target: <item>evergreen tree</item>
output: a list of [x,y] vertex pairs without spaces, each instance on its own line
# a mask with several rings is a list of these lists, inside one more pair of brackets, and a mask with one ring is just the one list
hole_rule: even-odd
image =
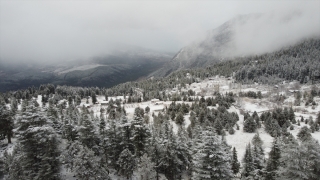
[[147,147],[149,146],[149,142],[151,134],[149,130],[145,125],[141,117],[136,116],[134,119],[134,121],[132,123],[132,138],[131,138],[133,145],[134,143],[135,151],[135,156],[138,158],[142,156],[146,151]]
[[281,154],[279,170],[277,171],[281,179],[305,179],[303,178],[307,176],[301,171],[304,168],[300,167],[302,165],[301,160],[300,148],[298,143],[292,135],[290,135],[290,140],[288,137],[288,140],[286,144],[285,144]]
[[293,121],[294,123],[295,117],[294,111],[292,107],[290,107],[289,112],[289,119],[292,123]]
[[318,125],[319,124],[320,126],[320,112],[319,110],[316,121]]
[[240,168],[240,163],[238,161],[237,152],[235,147],[234,146],[232,153],[231,170],[232,168],[233,174],[237,175],[236,174],[239,172]]
[[81,143],[89,148],[92,148],[96,145],[97,137],[95,133],[95,128],[92,122],[87,114],[86,113],[83,117],[82,122],[78,130],[79,134],[79,140]]
[[4,162],[4,167],[5,179],[11,180],[22,179],[26,178],[26,177],[23,172],[23,167],[21,163],[21,160],[23,160],[23,155],[20,144],[17,144],[13,150],[11,154],[6,151],[5,151],[3,156]]
[[235,129],[234,131],[233,127],[230,126],[228,130],[229,134],[232,135],[235,133]]
[[177,178],[175,177],[179,174],[180,166],[181,164],[182,166],[182,161],[180,160],[178,156],[179,152],[177,150],[177,141],[172,129],[172,127],[168,123],[164,123],[161,129],[161,133],[160,136],[161,140],[160,145],[160,156],[159,163],[158,167],[160,172],[164,173],[167,179],[172,180]]
[[219,135],[221,135],[223,130],[223,127],[220,121],[220,118],[216,118],[218,119],[215,119],[215,121],[213,125],[214,128],[216,133]]
[[312,139],[308,141],[302,142],[299,146],[299,144],[291,134],[288,139],[287,143],[285,145],[281,154],[279,171],[278,169],[279,178],[286,180],[296,180],[300,179],[311,180],[315,180],[319,178],[320,174],[320,167],[319,169],[320,161],[320,147],[318,143]]
[[1,106],[0,104],[0,140],[4,139],[6,136],[7,138],[8,143],[11,143],[11,138],[13,134],[13,129],[14,125],[13,118],[14,114],[5,108],[5,106]]
[[9,172],[9,174],[20,174],[21,179],[47,179],[52,180],[59,179],[59,162],[58,158],[59,154],[58,147],[58,138],[53,128],[47,124],[49,123],[45,116],[37,114],[33,105],[32,105],[26,109],[26,110],[18,121],[18,126],[17,130],[20,135],[18,139],[20,143],[20,152],[23,156],[17,156],[18,160],[21,165],[19,169],[22,172]]
[[258,147],[262,148],[263,141],[262,140],[260,137],[259,133],[257,132],[253,138],[252,141],[251,141],[254,146],[258,146]]
[[225,150],[227,150],[221,139],[216,136],[213,131],[209,126],[200,136],[199,140],[202,139],[202,140],[196,143],[195,149],[195,153],[193,157],[193,179],[222,179],[220,180],[226,179],[230,179],[233,175],[231,167],[231,160],[230,153]]
[[243,175],[241,176],[247,177],[255,175],[253,173],[255,169],[254,163],[253,160],[254,160],[253,158],[252,151],[250,142],[246,147],[245,154],[243,160],[243,169],[241,174]]
[[64,122],[64,125],[62,127],[62,137],[70,141],[74,141],[74,140],[78,139],[78,132],[74,125],[72,125],[70,121],[67,118]]
[[145,109],[145,112],[148,113],[150,112],[150,107],[148,105]]
[[[122,151],[125,149],[129,149],[130,150],[132,154],[134,154],[135,148],[135,147],[132,141],[132,130],[131,126],[132,126],[131,122],[129,122],[126,116],[122,115],[120,122],[121,123],[117,126],[117,130],[120,146],[121,147],[117,147]],[[141,141],[138,141],[138,139],[137,140],[137,143],[141,143]],[[140,138],[137,134],[136,138],[139,138]],[[141,118],[140,118],[137,120],[141,121]]]
[[175,120],[178,125],[182,125],[184,122],[184,117],[182,113],[180,112],[179,112]]
[[256,123],[253,118],[254,117],[247,117],[249,118],[244,121],[244,125],[243,128],[244,132],[248,132],[251,133],[255,132],[255,131],[257,127]]
[[297,135],[298,139],[303,142],[306,141],[308,141],[312,139],[312,137],[310,129],[309,130],[307,126],[303,126],[300,130]]
[[18,110],[18,103],[15,97],[11,97],[11,109],[14,113],[15,112]]
[[94,92],[93,91],[91,95],[92,101],[92,102],[94,105],[97,101],[96,93]]
[[273,144],[270,152],[269,153],[269,158],[267,162],[265,178],[269,180],[275,180],[276,178],[277,171],[280,164],[280,160],[281,156],[280,147],[278,143],[278,139],[275,138],[274,142],[273,140]]
[[94,152],[90,149],[85,146],[83,146],[79,141],[76,141],[69,143],[61,158],[64,163],[65,167],[73,172],[78,179],[89,180],[95,179],[98,180],[106,180],[110,179],[108,175],[108,169],[104,166],[99,163],[100,162],[100,158],[94,155]]
[[107,138],[106,145],[107,151],[106,149],[107,154],[105,154],[109,160],[110,161],[109,165],[117,169],[118,168],[116,163],[118,159],[119,155],[122,151],[123,146],[122,145],[122,135],[120,130],[119,132],[119,129],[116,123],[115,124],[115,120],[111,120],[110,122],[109,129],[107,129],[106,134]]
[[138,165],[137,171],[138,175],[138,178],[141,180],[156,180],[157,176],[155,169],[155,165],[151,160],[146,153],[142,156],[141,155],[140,161]]
[[252,153],[253,157],[253,161],[256,172],[255,174],[255,178],[259,177],[260,180],[262,175],[263,174],[261,170],[264,168],[264,153],[262,148],[258,146],[255,145],[253,148],[253,152]]
[[179,175],[177,179],[181,179],[182,172],[188,168],[190,164],[191,160],[191,156],[189,150],[189,146],[191,142],[188,140],[188,136],[186,131],[182,125],[178,130],[177,137],[177,147],[176,145],[177,158],[180,160],[179,165],[179,170],[178,168]]
[[103,116],[101,119],[100,117],[99,131],[101,135],[104,135],[105,133],[106,124],[105,119]]
[[159,158],[160,160],[160,148],[161,148],[157,135],[156,136],[155,131],[152,131],[155,133],[152,135],[152,139],[151,139],[149,151],[148,151],[151,157],[152,162],[156,163],[155,164],[156,175],[156,179],[159,180],[159,174],[160,168],[159,168],[160,163]]
[[131,150],[125,149],[124,149],[119,156],[117,163],[119,167],[119,173],[124,176],[128,179],[132,176],[135,166],[135,161],[134,157],[130,151]]
[[268,133],[273,137],[277,137],[280,136],[281,132],[281,128],[276,120],[270,117],[268,117],[265,122],[265,128]]

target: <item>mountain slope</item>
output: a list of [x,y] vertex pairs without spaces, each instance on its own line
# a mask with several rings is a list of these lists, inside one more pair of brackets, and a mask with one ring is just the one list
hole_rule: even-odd
[[316,32],[304,32],[306,31],[304,27],[299,26],[299,19],[305,15],[303,13],[292,12],[281,15],[271,13],[261,14],[251,14],[238,16],[226,22],[217,28],[210,31],[205,34],[204,38],[200,39],[189,45],[181,49],[170,62],[166,63],[163,68],[152,74],[152,76],[160,77],[165,76],[177,70],[201,67],[206,67],[217,63],[223,61],[241,57],[254,56],[277,51],[285,47],[292,46],[306,39],[316,38],[320,37],[320,31]]
[[45,84],[50,83],[58,85],[86,86],[109,87],[128,81],[134,81],[145,77],[152,72],[157,70],[159,68],[172,57],[171,54],[161,53],[143,49],[130,49],[128,50],[124,50],[113,52],[107,55],[93,58],[89,60],[81,60],[70,62],[66,62],[58,64],[46,65],[31,64],[19,65],[0,64],[0,91],[4,91],[15,90],[29,87],[30,86],[38,86],[41,84]]

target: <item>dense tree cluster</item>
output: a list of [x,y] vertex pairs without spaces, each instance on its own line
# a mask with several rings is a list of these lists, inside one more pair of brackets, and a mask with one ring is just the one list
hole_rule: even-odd
[[249,92],[240,92],[239,95],[241,97],[248,97],[256,99],[258,98],[261,99],[262,97],[261,91],[256,92],[252,91],[247,91]]
[[271,136],[276,137],[281,135],[279,134],[286,134],[287,132],[287,128],[290,127],[291,124],[296,124],[296,120],[293,108],[291,106],[289,109],[286,107],[284,108],[276,108],[271,112],[263,112],[260,117],[261,121],[264,122],[265,128],[265,129]]
[[290,80],[288,81],[296,80],[301,83],[314,82],[319,82],[320,78],[320,63],[319,59],[320,49],[320,40],[312,40],[307,40],[295,46],[289,47],[273,53],[268,53],[263,55],[246,58],[246,61],[236,74],[235,76],[238,81],[247,82],[277,83],[283,80]]

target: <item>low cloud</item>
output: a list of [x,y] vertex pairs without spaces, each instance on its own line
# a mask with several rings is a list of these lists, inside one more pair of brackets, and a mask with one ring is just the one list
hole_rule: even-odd
[[167,52],[176,52],[181,48],[202,37],[209,30],[214,29],[235,16],[242,14],[277,12],[257,19],[252,19],[251,23],[237,27],[236,36],[234,43],[238,49],[234,52],[239,54],[243,53],[262,52],[296,41],[302,38],[319,32],[320,13],[318,9],[320,1],[186,1],[7,1],[0,1],[0,62],[34,62],[51,63],[77,59],[85,59],[109,53],[118,47],[117,44],[127,44]]
[[267,13],[254,15],[249,17],[247,21],[243,22],[240,21],[236,23],[235,27],[235,31],[234,40],[235,50],[234,54],[236,55],[259,54],[267,52],[271,52],[279,49],[286,46],[293,45],[296,43],[308,38],[320,38],[320,15],[317,7],[307,6],[303,6],[298,8],[290,8],[284,11],[274,11]]

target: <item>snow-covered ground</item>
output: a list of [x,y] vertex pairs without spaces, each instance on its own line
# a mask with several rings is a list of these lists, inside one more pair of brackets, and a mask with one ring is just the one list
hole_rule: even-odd
[[[271,110],[277,107],[292,107],[294,108],[297,121],[302,116],[306,119],[311,116],[315,121],[318,112],[320,111],[320,98],[313,98],[317,104],[315,107],[307,106],[302,102],[300,106],[292,106],[294,101],[294,93],[290,93],[289,90],[294,88],[294,83],[287,83],[285,87],[280,85],[278,89],[276,87],[256,84],[248,85],[242,85],[235,83],[233,79],[222,78],[217,76],[198,83],[193,83],[185,88],[181,88],[182,91],[194,90],[199,99],[201,96],[208,97],[213,97],[214,91],[218,90],[221,94],[225,94],[227,92],[232,92],[237,94],[240,92],[246,92],[251,91],[256,92],[261,91],[263,98],[261,99],[255,99],[246,97],[236,98],[235,105],[230,107],[229,112],[236,112],[239,116],[240,120],[237,123],[241,129],[235,131],[235,132],[232,136],[226,131],[226,140],[229,145],[236,148],[238,153],[238,159],[241,161],[244,155],[246,146],[252,139],[255,133],[249,133],[243,132],[243,115],[240,114],[240,111],[248,112],[251,114],[255,111],[259,114],[265,111]],[[152,113],[157,114],[163,109],[170,106],[169,105],[173,102],[169,101],[162,102],[157,104],[148,100],[147,102],[124,104],[120,103],[125,109],[129,119],[132,119],[134,115],[134,109],[138,107],[145,109],[148,105],[150,109],[149,115],[150,119],[150,123],[153,123]],[[258,130],[260,137],[263,141],[263,147],[267,158],[267,156],[273,141],[273,139],[264,129],[263,125]],[[94,111],[94,116],[100,116],[100,108],[107,108],[107,105],[96,104],[92,104],[90,97],[88,103],[92,106],[88,109]],[[292,133],[295,137],[299,131],[303,126],[309,126],[302,122],[300,126],[294,124],[294,130],[288,129],[288,132]],[[13,138],[13,144],[0,148],[0,157],[2,156],[5,149],[9,152],[11,152],[15,143],[15,138]],[[66,179],[73,180],[75,179],[72,174],[63,169],[61,172]],[[273,100],[273,97],[281,94],[287,97],[283,102],[277,102]],[[185,121],[183,125],[186,129],[190,125],[189,114],[185,114],[184,117]],[[311,87],[310,85],[301,85],[300,90],[302,95],[304,91],[310,91]],[[116,97],[108,97],[108,101],[119,99],[123,102],[125,97],[121,96],[118,96]],[[320,141],[320,131],[311,134],[314,138]],[[174,122],[170,121],[173,127],[174,132],[178,132],[178,126]],[[172,93],[179,93],[179,88],[175,88],[175,90],[168,89],[167,92]],[[97,96],[98,103],[105,100],[105,96]],[[86,104],[86,99],[82,99],[79,109]],[[123,179],[115,175],[111,175],[112,179]],[[175,103],[187,103],[191,106],[191,102],[178,101]],[[41,106],[41,96],[36,99]],[[133,177],[133,179],[140,179],[137,177]],[[21,109],[21,105],[19,105],[19,109]]]
[[106,66],[108,65],[93,64],[88,64],[90,65],[85,65],[73,67],[68,69],[60,70],[56,70],[55,73],[62,74],[74,71],[79,70],[81,71],[95,68],[101,66]]
[[[226,138],[228,144],[237,149],[240,161],[244,155],[246,146],[252,139],[255,133],[249,133],[243,132],[243,115],[240,114],[240,109],[251,114],[255,111],[259,114],[265,111],[271,110],[277,107],[289,107],[290,101],[292,105],[295,98],[293,93],[288,93],[288,89],[292,87],[288,85],[286,89],[280,86],[278,90],[269,86],[256,84],[248,85],[240,85],[236,83],[232,79],[222,78],[217,76],[213,78],[189,85],[185,88],[181,88],[181,91],[193,90],[197,94],[199,99],[201,96],[208,97],[213,97],[213,92],[217,90],[217,85],[220,93],[224,94],[227,92],[231,92],[235,93],[252,91],[255,92],[262,91],[263,99],[255,99],[246,97],[242,97],[236,100],[241,102],[236,102],[237,107],[233,106],[228,110],[231,112],[237,112],[240,118],[240,122],[237,122],[241,130],[236,130],[235,134],[231,135],[227,133]],[[173,102],[167,101],[157,105],[148,100],[147,102],[124,104],[127,113],[129,118],[133,118],[134,110],[137,107],[143,108],[150,107],[150,111],[149,115],[151,124],[153,122],[152,113],[156,114],[167,106],[167,107]],[[300,119],[300,116],[304,116],[304,118],[308,118],[311,116],[315,119],[317,114],[320,110],[320,105],[316,106],[316,108],[306,107],[303,105],[298,107],[294,106],[292,107],[296,110],[295,114],[297,119]],[[264,141],[263,147],[267,156],[273,141],[273,138],[266,132],[262,126],[258,131],[262,140]],[[280,104],[272,101],[272,97],[279,94],[285,95],[287,98]],[[301,122],[301,126],[294,125],[294,130],[287,130],[295,136],[296,136],[299,131],[305,124]],[[101,105],[97,104],[91,107],[95,114],[99,116]],[[185,120],[184,125],[186,129],[190,123],[189,116],[191,115],[187,114],[184,116]],[[316,132],[311,135],[320,142],[320,132]],[[301,86],[301,90],[306,91],[310,91],[310,86],[306,85]],[[178,125],[171,121],[170,122],[173,126],[174,133],[178,131]],[[179,89],[175,87],[174,91],[169,90],[166,92],[179,93]],[[109,99],[123,99],[123,96],[116,97],[109,97]],[[98,96],[98,101],[102,101],[105,96]],[[315,98],[315,102],[320,103],[320,98]],[[175,103],[184,103],[182,101],[178,101]],[[184,102],[191,104],[189,102]],[[84,99],[83,103],[85,103]]]

